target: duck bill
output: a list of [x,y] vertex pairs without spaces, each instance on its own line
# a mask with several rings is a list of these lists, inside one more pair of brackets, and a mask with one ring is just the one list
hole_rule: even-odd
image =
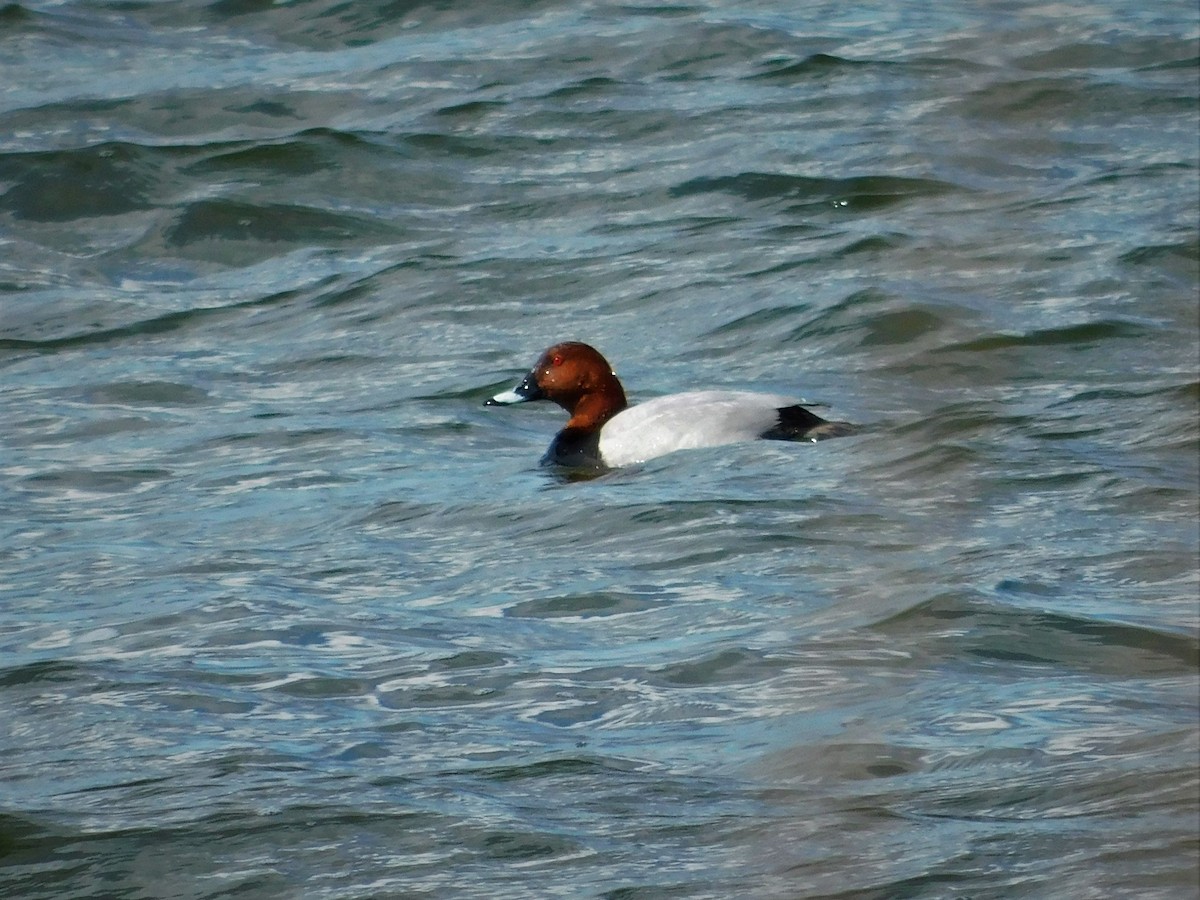
[[530,373],[511,389],[500,393],[485,401],[485,406],[503,406],[545,399],[545,394],[537,385],[534,372]]

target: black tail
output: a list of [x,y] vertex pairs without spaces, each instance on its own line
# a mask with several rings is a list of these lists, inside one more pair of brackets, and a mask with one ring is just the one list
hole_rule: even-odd
[[766,439],[793,441],[813,441],[852,434],[855,429],[850,423],[830,421],[824,419],[799,405],[778,408],[779,422],[761,436]]

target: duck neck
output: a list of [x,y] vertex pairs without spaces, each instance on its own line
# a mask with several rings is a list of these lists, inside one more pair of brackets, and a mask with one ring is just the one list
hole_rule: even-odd
[[609,376],[602,389],[590,391],[582,395],[571,410],[571,417],[567,424],[566,428],[585,430],[597,430],[612,417],[626,408],[627,402],[623,389],[615,376]]

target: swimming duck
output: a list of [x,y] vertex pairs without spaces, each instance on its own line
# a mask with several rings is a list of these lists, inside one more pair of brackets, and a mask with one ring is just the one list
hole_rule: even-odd
[[565,427],[557,434],[543,458],[543,463],[575,467],[610,468],[641,462],[679,450],[715,446],[759,439],[797,441],[813,441],[852,433],[850,423],[825,420],[786,396],[727,390],[709,390],[670,394],[630,406],[621,383],[607,360],[591,345],[569,340],[549,347],[517,385],[488,399],[484,405],[501,406],[546,399],[564,408],[571,416]]

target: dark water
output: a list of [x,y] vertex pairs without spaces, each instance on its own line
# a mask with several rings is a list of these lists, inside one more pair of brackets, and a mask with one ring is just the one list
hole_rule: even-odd
[[[0,17],[0,894],[15,898],[419,897],[792,898],[796,897],[1196,897],[1200,820],[1198,527],[1200,416],[1200,14],[1194,2],[1039,4],[569,4],[129,2],[10,2]],[[865,427],[863,435],[813,446],[766,443],[681,454],[584,482],[536,466],[563,414],[552,408],[483,409],[553,340],[588,339],[610,356],[635,398],[695,387],[753,388],[801,396]]]

